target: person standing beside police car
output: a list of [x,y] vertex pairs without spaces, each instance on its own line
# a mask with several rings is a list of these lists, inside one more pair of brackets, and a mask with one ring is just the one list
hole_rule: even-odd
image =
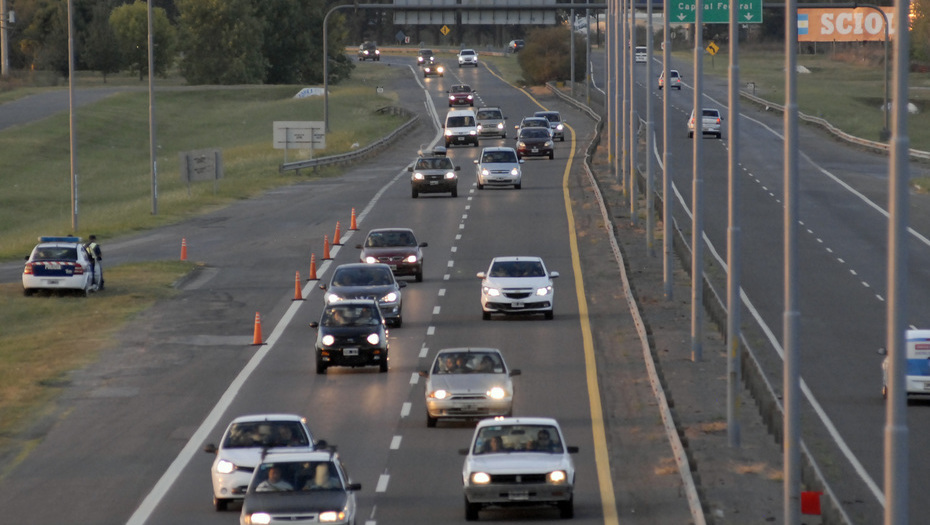
[[[102,263],[102,251],[95,235],[90,235],[86,244],[85,247],[90,257],[93,266],[99,266],[100,270],[100,279],[98,285],[98,290],[102,290],[104,287],[104,283]],[[92,274],[96,279],[96,274],[92,266]]]

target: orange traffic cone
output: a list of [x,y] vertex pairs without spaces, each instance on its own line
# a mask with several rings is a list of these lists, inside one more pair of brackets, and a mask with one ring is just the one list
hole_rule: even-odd
[[186,238],[182,238],[181,248],[180,259],[182,261],[186,261],[187,259],[187,249]]
[[333,245],[336,246],[341,245],[340,236],[340,223],[341,222],[337,221],[334,234]]
[[303,301],[301,289],[301,283],[299,271],[297,270],[295,280],[295,295],[293,299],[295,301]]
[[330,251],[330,247],[328,239],[328,236],[324,235],[323,258],[323,260],[331,260]]
[[355,208],[352,208],[351,213],[350,230],[353,231],[357,230],[356,213]]
[[318,280],[317,275],[317,270],[316,265],[315,254],[311,254],[310,267],[310,271],[309,275],[308,280]]
[[263,342],[261,324],[260,313],[256,312],[254,324],[254,330],[253,341],[252,345],[260,345],[264,344]]

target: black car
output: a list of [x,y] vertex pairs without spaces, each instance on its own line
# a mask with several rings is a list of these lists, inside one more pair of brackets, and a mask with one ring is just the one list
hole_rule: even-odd
[[554,158],[554,145],[550,130],[545,128],[529,127],[521,130],[517,137],[516,151],[519,159],[531,156],[547,156],[550,160]]
[[433,155],[419,157],[413,166],[408,167],[408,171],[412,173],[411,178],[411,188],[412,198],[417,198],[420,193],[451,193],[451,197],[457,197],[457,189],[458,177],[456,173],[461,168],[453,164],[452,159],[445,155],[445,148],[441,148],[444,154],[436,154],[435,149]]
[[419,49],[417,56],[417,62],[418,66],[430,65],[434,63],[436,59],[434,54],[431,49]]
[[321,284],[320,288],[324,290],[324,303],[328,305],[341,301],[351,299],[374,299],[380,308],[381,314],[387,321],[397,327],[402,326],[402,297],[401,288],[406,287],[406,282],[396,280],[390,267],[386,264],[351,263],[339,265],[333,272],[329,285]]
[[449,107],[460,105],[466,105],[474,107],[474,101],[476,93],[468,84],[462,84],[460,85],[453,85],[448,92],[449,96]]
[[423,74],[424,78],[428,78],[430,75],[435,76],[444,77],[444,67],[440,64],[430,61],[430,62],[422,66]]
[[388,371],[388,355],[389,351],[388,332],[384,319],[376,302],[369,299],[357,299],[328,304],[323,311],[320,322],[313,322],[309,325],[318,331],[315,347],[317,374],[325,374],[328,367],[333,366],[362,367],[367,366],[378,366],[381,372]]
[[359,46],[358,53],[358,60],[360,61],[369,60],[380,61],[380,51],[376,43],[372,42],[365,42]]

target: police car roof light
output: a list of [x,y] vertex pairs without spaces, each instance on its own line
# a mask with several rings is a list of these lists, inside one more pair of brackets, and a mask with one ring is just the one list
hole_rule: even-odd
[[72,236],[39,236],[39,242],[67,242],[76,243],[81,242],[81,238]]

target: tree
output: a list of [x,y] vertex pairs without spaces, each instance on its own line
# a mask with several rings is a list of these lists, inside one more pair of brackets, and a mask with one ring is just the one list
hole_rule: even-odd
[[[129,65],[130,71],[138,71],[140,81],[144,79],[148,71],[148,7],[145,2],[138,0],[136,2],[118,7],[112,11],[109,20],[123,58],[123,64]],[[164,9],[152,8],[153,23],[154,63],[155,75],[164,76],[173,64],[177,40],[176,31],[169,21]]]
[[264,45],[263,32],[264,26],[251,0],[179,0],[175,3],[179,11],[180,47],[183,57],[180,63],[181,74],[192,84],[251,84],[263,82],[268,63],[262,53]]
[[105,83],[108,74],[119,72],[122,65],[122,55],[119,50],[119,42],[110,24],[109,20],[114,0],[106,0],[94,5],[92,12],[92,17],[88,25],[81,53],[83,63],[90,69],[101,73]]
[[[911,4],[911,8],[913,15],[910,37],[911,56],[918,62],[924,65],[930,64],[930,0],[913,0]],[[901,31],[906,28],[900,22],[896,21],[896,30]]]
[[[518,60],[524,75],[524,79],[531,84],[541,84],[549,81],[564,80],[569,80],[571,75],[571,49],[570,32],[568,26],[558,26],[536,29],[531,31],[526,38],[526,46],[518,53]],[[585,46],[584,39],[575,34],[575,64],[576,80],[585,78]]]

